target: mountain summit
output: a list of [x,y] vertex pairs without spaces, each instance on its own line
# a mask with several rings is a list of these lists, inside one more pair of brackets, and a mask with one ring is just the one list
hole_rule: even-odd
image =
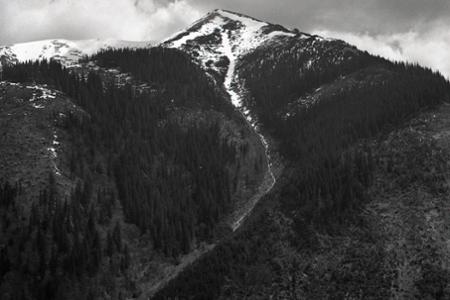
[[165,44],[177,48],[182,46],[191,41],[195,41],[200,37],[210,37],[212,42],[219,42],[218,37],[224,34],[228,34],[232,44],[233,50],[243,52],[256,48],[266,41],[277,36],[295,36],[294,32],[280,25],[276,25],[261,21],[257,19],[237,13],[220,9],[216,9],[194,23],[188,28],[183,31],[177,33],[163,42]]
[[[266,49],[281,48],[282,52],[290,51],[289,48],[293,47],[301,52],[307,58],[303,69],[309,69],[326,61],[333,64],[338,64],[358,52],[355,48],[342,41],[322,38],[322,37],[301,32],[296,29],[292,30],[279,25],[266,22],[238,13],[220,9],[216,9],[194,23],[184,30],[177,33],[162,42],[162,46],[179,49],[190,54],[213,78],[225,84],[229,91],[236,81],[237,71],[244,60],[255,53],[264,53]],[[243,104],[232,92],[231,96],[234,105],[242,108]]]
[[221,9],[216,9],[194,23],[186,29],[173,35],[164,41],[162,45],[187,51],[201,63],[203,67],[213,73],[225,75],[227,62],[233,65],[238,57],[250,52],[263,45],[273,43],[287,38],[296,36],[305,38],[309,36],[305,34],[289,30],[282,26],[267,23],[245,15]]

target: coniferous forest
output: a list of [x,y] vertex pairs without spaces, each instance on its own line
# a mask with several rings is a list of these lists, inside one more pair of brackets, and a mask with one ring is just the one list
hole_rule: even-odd
[[[55,61],[28,62],[6,67],[3,75],[9,81],[46,84],[67,94],[86,114],[68,116],[63,126],[69,133],[74,146],[69,156],[71,176],[79,181],[68,200],[62,198],[55,190],[54,177],[50,175],[27,219],[17,225],[18,216],[13,204],[23,191],[20,184],[4,182],[0,185],[2,229],[10,238],[0,254],[1,276],[7,278],[13,291],[20,282],[28,282],[25,291],[38,299],[58,298],[62,289],[73,281],[82,282],[105,269],[105,260],[112,274],[124,273],[130,264],[130,254],[119,223],[111,224],[115,208],[122,207],[125,222],[136,225],[142,234],[148,235],[154,248],[170,258],[191,251],[201,241],[214,241],[218,222],[232,209],[236,178],[230,170],[237,155],[236,149],[222,138],[220,123],[203,121],[181,126],[173,116],[176,112],[216,110],[229,117],[235,113],[222,90],[183,52],[165,48],[153,48],[144,50],[104,50],[89,59],[104,68],[116,68],[131,75],[138,83],[119,87],[97,72],[68,70]],[[305,70],[309,55],[294,53],[305,45],[292,44],[289,51],[265,48],[244,58],[239,71],[249,95],[245,104],[255,112],[262,127],[276,142],[285,166],[273,192],[261,200],[261,207],[267,206],[271,209],[258,211],[243,230],[229,236],[213,250],[185,270],[156,295],[157,299],[175,298],[210,299],[236,296],[233,291],[250,287],[257,291],[270,283],[270,277],[285,272],[295,273],[297,265],[286,267],[274,259],[280,254],[279,243],[281,238],[297,249],[313,252],[318,243],[312,231],[327,235],[359,222],[357,214],[363,204],[369,201],[367,191],[374,179],[375,159],[367,141],[391,131],[418,114],[449,99],[450,85],[441,75],[415,65],[396,63],[345,48],[343,63],[335,64],[332,50],[322,48],[321,59]],[[286,115],[285,109],[300,98],[317,94],[319,88],[326,92],[313,105],[297,106]],[[282,214],[292,220],[287,233],[269,221],[269,213]],[[113,183],[107,188],[91,182],[99,175]],[[370,286],[367,297],[385,297],[384,293]],[[375,267],[373,279],[382,282],[388,279]],[[148,90],[135,92],[139,84],[150,86]],[[88,287],[84,294],[95,299]],[[377,259],[378,250],[370,255]],[[290,298],[296,298],[294,290]]]
[[[130,261],[129,247],[122,241],[120,224],[116,223],[112,230],[108,230],[104,242],[98,228],[98,224],[102,222],[103,214],[108,213],[107,208],[101,205],[96,206],[91,198],[91,192],[89,184],[83,186],[78,185],[71,195],[69,199],[63,199],[57,194],[54,175],[50,172],[47,186],[42,189],[37,202],[33,203],[28,220],[22,220],[14,202],[25,192],[20,185],[12,186],[5,181],[0,188],[0,204],[3,236],[8,237],[7,246],[0,254],[1,266],[0,271],[4,284],[1,291],[2,295],[14,299],[59,299],[68,297],[67,291],[71,291],[71,285],[78,281],[86,283],[85,279],[96,275],[106,261],[111,274],[120,274],[128,268]],[[82,290],[88,298],[93,298],[97,291],[91,284],[87,284]],[[98,201],[103,197],[109,196],[99,190]]]
[[[270,209],[274,206],[294,221],[289,228],[294,233],[285,238],[296,248],[310,254],[318,246],[311,228],[323,234],[332,234],[352,225],[362,226],[358,217],[359,208],[369,200],[366,191],[372,183],[375,161],[367,140],[391,131],[418,114],[449,100],[450,83],[438,73],[415,65],[390,62],[361,52],[347,63],[331,64],[326,60],[329,53],[324,53],[321,61],[307,71],[299,72],[306,63],[307,55],[296,55],[294,49],[284,51],[276,48],[256,51],[243,59],[241,73],[249,93],[246,103],[256,111],[263,125],[280,143],[278,149],[289,162],[279,182],[279,189],[263,200]],[[210,253],[185,272],[159,293],[157,299],[182,295],[196,299],[226,297],[244,297],[249,294],[234,294],[240,290],[256,295],[283,272],[297,272],[300,267],[292,264],[287,270],[278,265],[274,258],[279,256],[277,245],[284,232],[268,221],[269,213],[263,210],[245,230]],[[294,100],[312,93],[319,88],[326,89],[327,85],[338,86],[337,90],[310,106],[302,106],[289,117],[284,116],[281,109]],[[377,299],[388,297],[382,289],[372,289],[368,283],[364,292],[367,297]],[[376,284],[384,283],[387,277],[378,270],[367,270]],[[282,286],[281,290],[292,293],[287,298],[299,297],[289,286]],[[330,295],[339,295],[339,287],[330,286]],[[356,79],[359,85],[345,84]],[[373,253],[373,259],[381,253]],[[293,282],[300,279],[291,276]]]
[[[287,211],[301,207],[307,208],[302,218],[316,220],[319,226],[325,226],[328,221],[334,218],[343,220],[348,218],[348,209],[356,208],[359,201],[364,200],[364,191],[370,183],[371,173],[374,164],[371,151],[352,147],[356,142],[373,137],[404,123],[408,119],[422,111],[432,108],[448,99],[450,88],[448,81],[439,74],[419,66],[402,63],[393,63],[363,52],[352,55],[352,59],[346,60],[341,64],[330,64],[326,59],[326,52],[316,66],[303,72],[295,72],[305,64],[306,57],[293,55],[289,50],[279,56],[274,55],[277,49],[264,52],[263,58],[254,53],[247,59],[249,64],[244,67],[243,74],[264,126],[281,141],[280,152],[293,163],[286,173],[289,187],[283,190],[283,201],[287,206]],[[339,89],[310,106],[301,106],[292,117],[284,117],[279,113],[281,108],[294,99],[313,92],[320,87],[336,84]],[[345,80],[362,82],[360,86],[347,85]],[[276,58],[277,62],[265,58],[271,55]],[[251,68],[257,68],[258,72]]]
[[[89,120],[70,118],[65,126],[81,143],[71,156],[71,167],[73,172],[86,181],[88,174],[82,174],[86,167],[97,163],[99,169],[114,177],[127,221],[150,233],[156,248],[162,248],[167,255],[176,255],[190,250],[194,238],[210,238],[214,225],[231,205],[231,186],[226,167],[235,158],[234,150],[220,139],[218,125],[204,126],[194,125],[188,128],[182,128],[168,117],[171,112],[181,106],[199,105],[208,108],[212,105],[224,106],[223,101],[201,71],[179,51],[166,49],[106,52],[97,55],[104,61],[115,61],[114,57],[119,58],[116,64],[145,82],[162,85],[160,94],[133,95],[130,86],[120,89],[102,81],[101,77],[93,72],[81,75],[71,73],[55,62],[38,62],[18,65],[4,71],[7,78],[21,82],[49,83],[72,97],[90,116]],[[153,65],[149,72],[143,72],[147,65]]]
[[[11,237],[7,248],[2,250],[2,276],[12,276],[10,290],[15,291],[20,281],[29,283],[24,292],[37,299],[59,299],[58,294],[70,280],[85,280],[87,276],[94,276],[107,260],[113,270],[111,274],[119,274],[127,268],[130,259],[127,245],[122,241],[120,224],[110,224],[115,207],[119,205],[123,210],[125,222],[136,225],[144,235],[149,236],[154,248],[170,258],[187,253],[199,242],[212,240],[215,236],[215,225],[231,210],[235,176],[229,167],[235,161],[235,146],[231,146],[220,136],[220,125],[216,119],[181,125],[171,115],[179,110],[201,110],[220,110],[229,115],[232,110],[198,67],[184,54],[175,50],[157,48],[152,50],[103,52],[96,56],[102,66],[118,66],[138,80],[152,86],[152,91],[136,93],[130,84],[120,88],[95,72],[72,72],[53,61],[29,62],[8,67],[4,71],[5,78],[16,82],[46,84],[67,94],[87,114],[68,116],[62,126],[69,134],[73,147],[69,154],[70,176],[80,182],[69,199],[63,199],[56,193],[53,176],[49,181],[48,187],[43,187],[39,201],[33,205],[28,221],[17,227],[11,227],[20,216],[15,213],[13,202],[20,188],[11,183],[2,184],[1,196],[2,210],[9,218],[2,218],[4,232]],[[106,188],[92,182],[92,177],[108,177],[116,188]],[[103,225],[112,229],[101,237],[97,228]]]

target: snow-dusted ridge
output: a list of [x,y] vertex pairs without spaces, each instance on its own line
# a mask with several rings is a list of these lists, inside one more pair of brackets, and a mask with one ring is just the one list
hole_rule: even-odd
[[[278,36],[288,36],[292,37],[297,34],[283,27],[279,26],[274,31],[269,28],[274,25],[250,17],[224,10],[217,9],[207,14],[205,17],[194,23],[188,28],[171,36],[162,42],[162,45],[175,48],[181,48],[186,45],[189,41],[193,41],[197,38],[227,32],[230,38],[232,45],[232,49],[235,54],[242,54],[250,51],[256,48],[265,42]],[[224,54],[220,52],[216,54]],[[265,31],[270,30],[270,32]]]
[[[320,44],[326,42],[336,41],[335,40],[301,32],[296,29],[292,30],[279,25],[268,23],[242,14],[221,9],[216,9],[183,30],[174,34],[160,43],[160,46],[180,49],[189,53],[210,75],[217,76],[224,78],[227,70],[224,66],[224,58],[228,58],[230,48],[233,56],[239,61],[240,58],[260,47],[269,47],[278,43],[284,43],[291,39],[300,40],[311,40],[315,43]],[[224,35],[228,35],[228,40]]]
[[68,40],[66,39],[47,39],[49,40],[34,41],[32,42],[20,43],[8,46],[0,46],[0,62],[14,63],[47,59],[48,60],[52,59],[59,60],[63,65],[70,66],[77,63],[79,59],[87,55],[92,55],[103,49],[134,48],[143,48],[151,46],[152,43],[148,42],[138,42],[109,39]]

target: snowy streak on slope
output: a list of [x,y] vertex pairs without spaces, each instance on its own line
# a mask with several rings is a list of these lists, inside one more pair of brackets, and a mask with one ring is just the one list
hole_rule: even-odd
[[272,168],[269,152],[269,145],[266,138],[262,134],[255,115],[245,106],[243,99],[247,93],[240,82],[237,70],[236,70],[241,58],[246,54],[261,46],[280,41],[286,37],[306,38],[309,36],[294,33],[274,25],[237,14],[217,9],[184,31],[177,34],[163,42],[163,46],[181,49],[188,53],[209,73],[214,74],[218,80],[223,80],[223,84],[230,97],[231,102],[240,112],[259,137],[267,158],[267,171],[263,181],[254,195],[243,203],[238,203],[236,209],[230,217],[229,223],[233,231],[237,230],[251,213],[261,197],[271,190],[276,181]]
[[227,56],[230,61],[224,82],[224,86],[230,96],[233,105],[240,111],[243,116],[258,135],[265,150],[265,154],[267,158],[267,172],[265,175],[263,182],[254,196],[250,198],[247,202],[236,210],[232,217],[230,225],[233,231],[236,231],[250,214],[253,210],[255,206],[261,198],[272,189],[276,182],[276,179],[272,171],[272,164],[270,160],[269,145],[265,137],[261,134],[256,122],[252,117],[249,110],[243,106],[242,96],[235,81],[237,81],[236,74],[236,57],[231,48],[230,40],[227,33],[222,33],[222,44],[223,46],[222,51]]
[[[236,75],[236,64],[240,54],[251,49],[256,47],[261,43],[261,39],[258,39],[258,33],[268,23],[263,23],[252,19],[239,16],[225,12],[221,12],[224,16],[240,22],[243,26],[238,44],[240,48],[236,49],[237,44],[233,45],[228,32],[221,32],[222,45],[217,51],[225,55],[228,59],[229,63],[226,75],[224,79],[224,86],[230,96],[232,104],[240,111],[243,116],[258,135],[264,147],[268,165],[266,174],[263,182],[254,196],[235,212],[230,224],[233,231],[237,230],[252,211],[259,200],[263,196],[271,190],[275,184],[276,180],[272,170],[272,164],[270,160],[269,145],[265,137],[261,134],[256,122],[252,117],[249,110],[243,106],[242,96],[242,92],[237,83],[238,79]],[[283,32],[272,32],[272,37],[278,33],[287,34]]]
[[242,107],[242,102],[240,96],[236,93],[232,87],[232,83],[233,83],[236,64],[236,57],[232,50],[232,48],[229,37],[227,33],[223,32],[222,35],[222,45],[223,47],[221,52],[229,59],[229,64],[226,76],[225,75],[224,85],[230,96],[232,103],[235,107]]

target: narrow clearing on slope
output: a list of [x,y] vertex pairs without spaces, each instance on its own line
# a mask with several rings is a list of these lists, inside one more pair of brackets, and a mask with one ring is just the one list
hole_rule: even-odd
[[269,152],[269,145],[266,138],[261,133],[256,121],[252,117],[249,112],[243,105],[242,97],[239,94],[235,87],[235,82],[237,78],[235,71],[236,71],[236,61],[238,58],[233,52],[228,33],[222,32],[223,51],[229,60],[229,65],[224,82],[224,86],[230,96],[232,104],[238,109],[248,124],[255,132],[259,137],[263,147],[264,145],[267,164],[267,171],[261,184],[258,188],[256,193],[249,199],[243,203],[238,204],[237,209],[232,214],[229,221],[229,224],[233,231],[237,230],[251,213],[259,200],[271,190],[275,184],[276,180],[272,170],[272,165]]
[[[263,180],[257,189],[256,193],[249,199],[246,199],[237,205],[237,207],[226,222],[234,232],[243,224],[246,219],[252,212],[259,200],[271,190],[276,183],[276,179],[272,169],[273,168],[269,152],[269,144],[266,138],[262,135],[255,119],[251,116],[249,111],[243,104],[242,97],[238,88],[236,72],[236,62],[239,56],[233,51],[231,42],[228,33],[222,31],[222,37],[223,47],[221,51],[229,60],[229,64],[224,81],[224,86],[231,99],[233,106],[237,108],[247,123],[249,127],[253,129],[258,136],[264,149],[267,163],[267,171],[264,176]],[[180,258],[180,264],[175,266],[168,266],[163,275],[151,284],[147,284],[141,287],[145,291],[138,299],[146,299],[150,298],[157,292],[180,274],[183,270],[215,248],[216,243],[205,245],[199,249]]]

